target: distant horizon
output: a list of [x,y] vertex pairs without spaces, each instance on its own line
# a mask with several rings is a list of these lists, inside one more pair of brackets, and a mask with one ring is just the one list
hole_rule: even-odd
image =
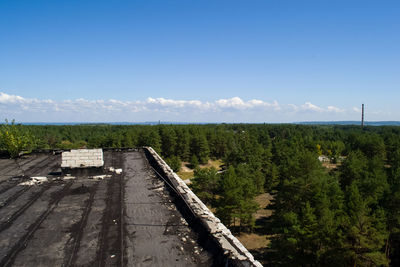
[[[237,122],[233,123],[223,122],[194,122],[164,121],[154,121],[132,122],[106,122],[108,121],[100,122],[43,122],[21,122],[15,121],[16,124],[29,125],[86,125],[99,125],[103,124],[108,125],[187,125],[191,124],[195,125],[197,124],[201,125],[206,124],[287,124],[320,125],[360,125],[362,121],[313,121],[291,122],[278,122],[274,123],[268,122],[253,123],[245,122]],[[400,126],[400,121],[364,121],[364,126]],[[0,124],[5,124],[5,122],[1,122]]]

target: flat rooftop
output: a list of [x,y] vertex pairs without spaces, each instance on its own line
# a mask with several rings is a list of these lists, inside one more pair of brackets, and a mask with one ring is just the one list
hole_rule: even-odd
[[190,227],[182,214],[177,209],[164,181],[158,177],[148,162],[142,150],[128,150],[122,151],[110,150],[104,152],[104,164],[106,168],[122,169],[122,173],[111,171],[102,176],[95,176],[88,174],[64,177],[61,172],[61,154],[47,153],[30,154],[17,159],[0,159],[0,266],[212,266],[214,262],[213,255],[200,244],[198,234]]

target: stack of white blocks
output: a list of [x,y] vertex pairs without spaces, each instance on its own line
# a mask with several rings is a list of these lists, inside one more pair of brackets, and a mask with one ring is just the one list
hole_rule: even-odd
[[103,153],[102,149],[74,149],[76,150],[72,150],[69,152],[62,152],[62,162],[61,167],[64,168],[77,168],[98,167],[102,167],[104,164],[103,157]]

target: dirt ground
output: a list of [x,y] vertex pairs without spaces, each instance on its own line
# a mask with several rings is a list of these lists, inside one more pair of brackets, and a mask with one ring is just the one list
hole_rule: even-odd
[[331,163],[327,162],[323,162],[322,165],[323,166],[328,169],[330,170],[331,169],[335,169],[339,167],[341,165],[339,164]]

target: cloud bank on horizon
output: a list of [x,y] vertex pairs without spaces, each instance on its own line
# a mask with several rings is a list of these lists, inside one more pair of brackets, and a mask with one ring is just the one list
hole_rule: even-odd
[[21,96],[0,92],[0,111],[4,119],[15,119],[19,122],[137,122],[152,121],[187,122],[236,122],[253,123],[269,122],[273,123],[282,122],[309,121],[350,120],[357,120],[360,114],[360,109],[356,107],[348,109],[337,107],[332,105],[324,107],[308,102],[301,105],[289,104],[282,104],[275,100],[269,102],[257,99],[245,100],[235,97],[211,101],[189,100],[180,100],[149,97],[144,101],[118,100],[114,99],[104,100],[89,100],[81,98],[73,100],[56,101],[49,99],[26,98]]

